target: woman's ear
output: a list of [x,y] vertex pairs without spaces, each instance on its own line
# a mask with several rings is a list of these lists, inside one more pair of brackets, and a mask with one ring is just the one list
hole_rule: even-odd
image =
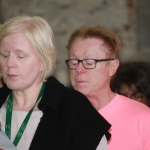
[[110,66],[109,75],[112,76],[115,74],[119,66],[119,60],[117,59],[113,60],[112,60],[110,64]]

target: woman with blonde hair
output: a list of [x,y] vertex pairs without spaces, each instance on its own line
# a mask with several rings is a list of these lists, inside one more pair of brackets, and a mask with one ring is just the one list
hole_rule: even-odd
[[109,139],[110,136],[108,132],[110,125],[103,117],[99,115],[95,109],[91,105],[87,98],[80,93],[71,89],[65,87],[52,76],[55,69],[56,57],[56,52],[54,42],[54,36],[52,30],[47,22],[43,18],[36,16],[32,17],[28,16],[19,16],[9,20],[0,27],[0,66],[4,81],[7,86],[3,92],[0,91],[0,121],[2,125],[2,129],[16,147],[20,150],[28,150],[26,149],[35,150],[71,150],[75,149],[78,150],[82,149],[91,150],[95,150],[99,143],[103,145],[107,144],[107,140],[99,141],[105,136]]

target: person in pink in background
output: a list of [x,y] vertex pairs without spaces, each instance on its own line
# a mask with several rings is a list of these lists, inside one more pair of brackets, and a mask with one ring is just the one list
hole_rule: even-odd
[[112,136],[108,143],[109,150],[150,150],[150,109],[145,105],[135,101],[131,100],[131,99],[115,93],[111,91],[110,86],[110,79],[115,73],[119,65],[118,52],[120,51],[121,43],[118,37],[113,33],[109,30],[103,27],[98,25],[99,26],[86,26],[80,27],[73,32],[70,37],[67,46],[69,59],[66,61],[67,65],[70,70],[70,78],[72,87],[86,96],[97,111],[112,125],[110,131]]

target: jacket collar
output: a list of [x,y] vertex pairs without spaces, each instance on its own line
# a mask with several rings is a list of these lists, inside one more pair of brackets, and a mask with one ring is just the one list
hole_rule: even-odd
[[45,106],[52,107],[50,108],[55,109],[59,102],[62,96],[64,89],[65,89],[63,84],[62,84],[55,78],[51,76],[51,77],[48,78],[47,81],[44,93],[42,98],[40,102],[38,107],[42,110],[42,107]]
[[9,90],[5,84],[1,89],[0,87],[0,109],[1,107],[4,103],[6,100],[6,99],[10,92],[10,88]]

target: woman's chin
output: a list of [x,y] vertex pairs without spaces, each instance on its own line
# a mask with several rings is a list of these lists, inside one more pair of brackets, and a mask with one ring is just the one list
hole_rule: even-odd
[[12,90],[16,90],[14,91],[19,90],[20,90],[20,87],[16,86],[17,85],[7,84],[6,82],[7,87]]

